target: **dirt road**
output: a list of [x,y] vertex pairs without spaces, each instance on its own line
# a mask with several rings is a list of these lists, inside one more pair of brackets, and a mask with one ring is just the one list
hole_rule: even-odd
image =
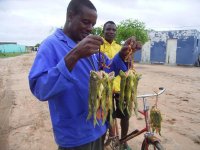
[[[49,115],[47,102],[40,102],[36,100],[30,92],[27,79],[29,70],[34,59],[36,53],[31,53],[25,55],[12,58],[0,59],[0,137],[0,150],[56,150],[57,146],[55,145]],[[139,83],[138,91],[138,95],[151,93],[159,87],[161,86],[166,88],[166,92],[162,95],[159,98],[158,106],[162,113],[163,119],[161,135],[162,134],[161,140],[166,150],[200,150],[200,68],[192,67],[169,66],[163,65],[155,65],[135,64],[137,72],[142,73],[142,78]],[[143,117],[141,116],[137,119],[133,115],[130,122],[130,130],[143,127],[144,121]],[[134,139],[129,141],[130,146],[135,150],[139,150],[143,136],[142,134]],[[155,102],[155,98],[149,100],[150,107]],[[139,107],[142,109],[141,100],[139,100]]]

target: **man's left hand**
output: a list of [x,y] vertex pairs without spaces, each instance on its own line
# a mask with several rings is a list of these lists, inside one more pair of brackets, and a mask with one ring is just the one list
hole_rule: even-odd
[[142,44],[139,40],[138,42],[135,37],[131,37],[127,39],[124,44],[120,52],[120,54],[121,58],[125,61],[129,59],[132,54],[138,50],[140,50],[142,48]]

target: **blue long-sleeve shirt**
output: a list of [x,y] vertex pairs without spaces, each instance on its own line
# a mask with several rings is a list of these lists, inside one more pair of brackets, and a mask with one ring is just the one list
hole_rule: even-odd
[[[75,47],[76,43],[71,39],[63,33],[62,29],[57,29],[55,33],[50,36],[45,40],[44,40],[40,46],[32,67],[29,74],[29,83],[31,91],[39,100],[44,101],[48,101],[50,113],[53,129],[55,140],[58,145],[64,147],[73,147],[82,145],[88,143],[97,139],[101,136],[106,132],[106,125],[97,125],[94,127],[92,119],[87,121],[86,120],[88,113],[89,80],[90,72],[92,70],[98,70],[98,56],[95,54],[87,58],[83,58],[79,60],[71,71],[69,71],[65,64],[64,60],[64,56],[69,53],[69,51]],[[127,66],[117,54],[112,61],[112,64],[109,69],[105,70],[108,72],[115,71],[116,74],[118,74],[120,69],[126,72]],[[110,62],[107,58],[107,63],[111,63]]]

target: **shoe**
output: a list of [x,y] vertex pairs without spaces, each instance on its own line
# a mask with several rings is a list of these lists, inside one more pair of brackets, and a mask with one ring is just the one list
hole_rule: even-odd
[[108,138],[106,142],[105,141],[104,145],[107,146],[111,143],[111,138]]
[[128,144],[124,150],[132,150],[130,146],[129,148]]
[[121,148],[119,149],[122,150],[132,150],[130,146],[126,144],[123,144]]
[[113,137],[109,136],[107,140],[104,144],[106,146],[110,145],[110,143],[113,142],[111,141],[115,139],[115,136],[111,136]]

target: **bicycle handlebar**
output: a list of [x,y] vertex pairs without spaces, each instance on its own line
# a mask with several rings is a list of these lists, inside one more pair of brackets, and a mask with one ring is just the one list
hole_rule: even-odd
[[155,94],[146,94],[137,96],[137,98],[143,98],[156,96],[161,95],[166,89],[162,87],[159,87],[159,91],[154,93]]

